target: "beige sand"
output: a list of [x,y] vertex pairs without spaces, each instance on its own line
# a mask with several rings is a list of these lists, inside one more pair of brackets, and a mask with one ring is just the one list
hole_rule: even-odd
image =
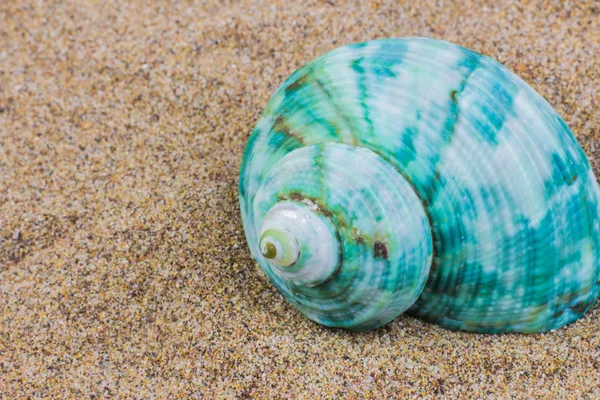
[[525,5],[510,1],[480,3],[467,1],[348,3],[314,1],[302,5],[290,2],[146,1],[35,1],[1,0],[0,5],[0,398],[175,398],[253,397],[302,398],[383,398],[404,395],[432,398],[486,397],[597,398],[600,394],[600,307],[596,306],[583,320],[557,332],[540,335],[480,335],[450,332],[410,317],[400,317],[383,329],[362,334],[327,329],[308,321],[282,299],[249,256],[237,207],[237,173],[246,139],[273,91],[293,70],[314,57],[343,44],[382,37],[423,36],[445,39],[497,58],[543,94],[574,130],[599,175],[600,4],[596,1],[548,1]]

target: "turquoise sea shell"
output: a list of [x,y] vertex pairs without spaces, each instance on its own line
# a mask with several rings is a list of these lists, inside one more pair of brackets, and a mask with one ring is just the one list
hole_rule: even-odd
[[250,251],[272,283],[298,310],[314,321],[329,326],[360,330],[382,326],[405,311],[450,329],[480,332],[541,332],[555,329],[580,318],[600,296],[600,259],[599,188],[586,156],[565,123],[539,94],[498,62],[467,49],[446,42],[419,38],[377,40],[338,48],[295,71],[274,94],[249,139],[240,171],[239,198],[244,227]]

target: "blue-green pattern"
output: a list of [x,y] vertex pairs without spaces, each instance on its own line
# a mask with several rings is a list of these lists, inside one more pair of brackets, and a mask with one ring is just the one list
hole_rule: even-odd
[[[495,60],[447,42],[418,38],[377,40],[338,48],[294,72],[274,94],[249,139],[242,163],[239,188],[242,216],[249,247],[263,270],[282,293],[308,317],[326,325],[358,329],[379,327],[410,306],[410,313],[448,328],[479,332],[540,332],[556,329],[581,317],[600,296],[600,257],[599,188],[585,154],[562,119],[538,93]],[[255,201],[272,175],[280,174],[282,158],[304,150],[308,159],[320,160],[314,155],[331,147],[332,142],[350,145],[343,151],[352,152],[355,147],[369,149],[388,165],[407,185],[393,183],[409,198],[405,188],[411,187],[423,207],[415,207],[416,217],[423,208],[431,230],[431,245],[394,240],[394,229],[385,230],[385,242],[394,243],[395,258],[376,270],[392,281],[386,290],[395,287],[394,277],[418,270],[427,276],[423,290],[415,283],[401,307],[392,307],[380,319],[374,314],[385,308],[372,307],[368,318],[348,305],[348,298],[356,302],[356,292],[328,291],[337,282],[355,282],[361,266],[356,264],[357,254],[370,251],[369,260],[374,258],[373,242],[347,242],[343,247],[341,272],[325,284],[312,288],[292,287],[272,273],[272,268],[256,247],[261,217],[273,203]],[[317,183],[331,166],[324,163],[314,166],[315,174],[288,179],[298,197],[308,196],[331,207],[327,212],[341,232],[351,232],[360,219],[356,209],[347,210],[341,197],[337,208],[326,200],[332,184]],[[419,254],[428,247],[431,264],[428,268],[407,263],[402,254]],[[351,190],[365,189],[373,199],[382,197],[383,186],[357,180]],[[375,299],[364,290],[361,306],[395,297],[389,293]],[[342,162],[341,170],[360,171],[360,166]],[[283,184],[279,198],[289,197],[289,187]],[[427,235],[419,230],[416,237],[427,242]],[[346,260],[355,260],[346,273]],[[368,173],[357,176],[370,180]],[[277,193],[269,192],[273,202]],[[412,230],[420,225],[413,221]]]

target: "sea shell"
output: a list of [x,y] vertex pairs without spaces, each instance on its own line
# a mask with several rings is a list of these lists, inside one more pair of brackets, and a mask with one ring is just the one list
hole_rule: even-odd
[[600,293],[600,259],[599,188],[586,156],[565,123],[539,94],[498,62],[467,49],[446,42],[419,38],[377,40],[338,48],[294,72],[274,94],[249,139],[242,162],[239,185],[241,212],[249,248],[268,278],[287,299],[308,318],[328,326],[360,330],[380,327],[405,311],[450,329],[480,332],[540,332],[556,329],[579,318],[593,305]]

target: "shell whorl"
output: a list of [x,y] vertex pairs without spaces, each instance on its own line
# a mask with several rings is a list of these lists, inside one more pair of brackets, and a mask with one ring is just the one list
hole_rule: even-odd
[[[598,185],[583,151],[560,117],[538,93],[496,61],[450,43],[426,39],[388,39],[341,47],[295,71],[274,95],[248,141],[240,176],[240,206],[249,247],[263,270],[281,293],[305,315],[322,324],[362,330],[383,325],[409,307],[410,313],[448,328],[482,332],[540,332],[560,327],[581,317],[600,295],[600,216]],[[283,229],[292,250],[300,249],[286,267],[270,261],[260,239],[278,207],[295,207],[319,223],[322,238],[308,246],[310,226],[291,235],[296,226]]]
[[317,208],[308,202],[286,201],[279,201],[269,210],[262,220],[261,232],[259,242],[261,253],[271,264],[275,273],[292,284],[307,286],[315,286],[324,282],[336,271],[340,263],[340,245],[335,227],[327,218],[319,214]]
[[[268,260],[263,267],[278,288],[304,315],[325,325],[355,329],[366,329],[387,323],[412,305],[422,290],[429,271],[432,245],[429,224],[424,210],[418,197],[410,186],[394,167],[370,150],[337,143],[324,143],[304,147],[291,152],[278,161],[262,181],[254,200],[254,215],[256,227],[262,224],[261,232],[270,230],[273,223],[270,216],[280,214],[279,210],[299,210],[289,214],[309,215],[305,219],[316,221],[307,226],[294,216],[276,219],[282,230],[291,231],[299,244],[298,259],[293,265],[282,267]],[[298,226],[306,229],[299,233]]]

